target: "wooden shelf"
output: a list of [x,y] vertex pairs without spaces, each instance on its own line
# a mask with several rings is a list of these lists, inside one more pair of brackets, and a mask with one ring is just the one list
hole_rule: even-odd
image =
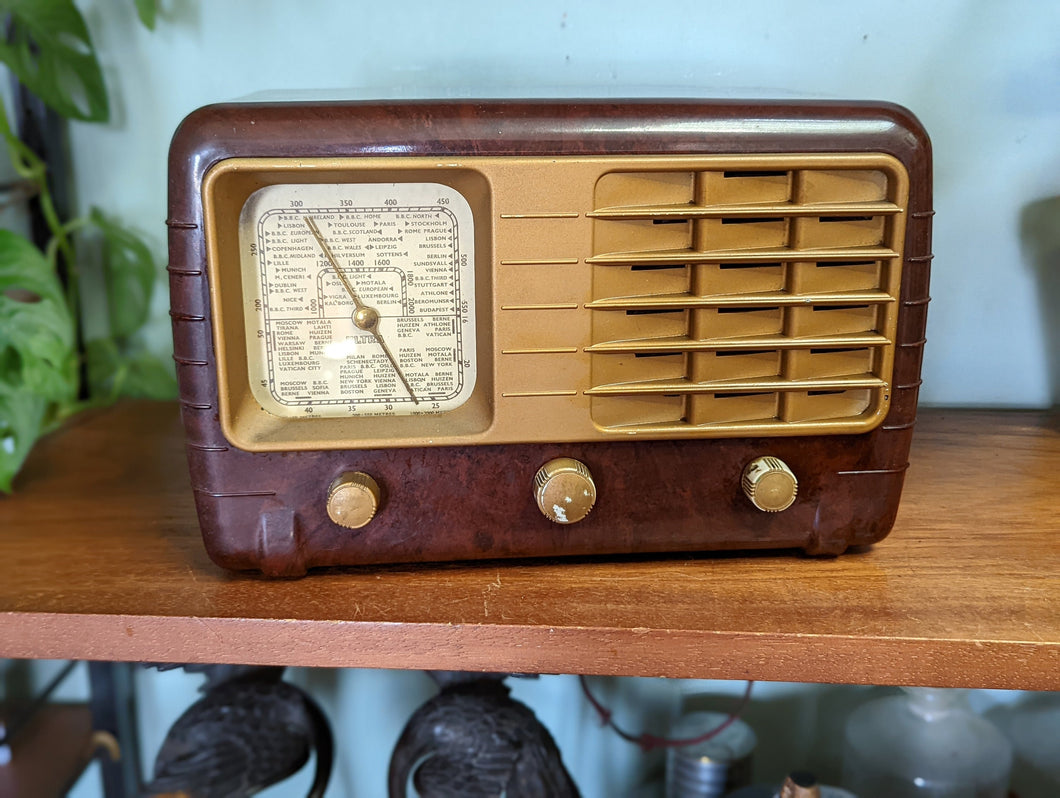
[[1060,519],[1055,498],[1060,482],[1060,436],[1055,415],[1029,412],[921,411],[900,517],[890,538],[866,551],[817,560],[790,552],[567,561],[501,562],[336,569],[285,582],[226,572],[210,563],[201,544],[187,477],[177,407],[143,401],[87,414],[38,445],[11,498],[0,498],[0,656],[424,669],[464,669],[1060,690]]

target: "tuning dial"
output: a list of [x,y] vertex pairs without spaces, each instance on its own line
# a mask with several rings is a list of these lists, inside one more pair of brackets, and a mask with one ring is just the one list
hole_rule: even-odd
[[358,529],[369,523],[374,516],[380,503],[381,491],[377,482],[366,473],[349,471],[340,475],[329,488],[327,500],[327,512],[331,520],[338,525],[352,529]]
[[585,518],[593,508],[597,494],[593,478],[587,467],[580,461],[570,458],[557,458],[548,462],[539,469],[534,479],[534,495],[540,511],[551,521],[561,524],[575,523]]
[[778,512],[786,509],[795,501],[798,485],[796,477],[787,465],[777,457],[763,456],[753,460],[745,468],[742,477],[742,487],[749,500],[760,510],[767,512]]

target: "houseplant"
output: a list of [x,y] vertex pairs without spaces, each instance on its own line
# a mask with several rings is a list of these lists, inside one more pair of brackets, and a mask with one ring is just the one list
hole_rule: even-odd
[[[13,229],[0,229],[0,492],[9,492],[18,471],[36,440],[72,415],[88,407],[111,402],[123,395],[163,398],[175,394],[175,383],[168,367],[145,348],[137,335],[147,318],[157,268],[146,244],[99,209],[72,219],[63,202],[67,177],[62,168],[65,129],[68,122],[106,123],[109,117],[109,100],[101,66],[84,19],[72,0],[0,0],[5,36],[0,45],[0,60],[17,80],[10,103],[13,112],[0,105],[0,134],[5,142],[16,179],[5,186],[8,203],[28,202],[36,223],[28,237]],[[81,264],[84,251],[99,252],[101,289],[93,294],[106,297],[105,308],[85,306]],[[158,0],[135,0],[135,9],[145,26],[155,27]],[[86,336],[86,315],[103,316],[103,323],[92,326],[100,331]]]

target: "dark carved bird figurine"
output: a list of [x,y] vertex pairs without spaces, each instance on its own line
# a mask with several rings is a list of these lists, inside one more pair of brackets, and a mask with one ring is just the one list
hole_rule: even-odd
[[438,679],[443,689],[411,716],[393,752],[389,769],[389,798],[406,798],[409,776],[421,798],[579,798],[578,789],[563,764],[560,753],[552,737],[528,707],[510,697],[509,689],[500,679],[487,676],[466,680],[455,678]]
[[333,742],[330,727],[321,709],[303,690],[282,680],[283,668],[254,668],[239,666],[186,667],[206,674],[208,680],[203,689],[204,695],[184,712],[169,730],[156,758],[153,780],[143,789],[146,796],[179,792],[193,798],[247,798],[296,773],[307,763],[312,749],[316,754],[316,773],[308,798],[322,797],[331,773]]

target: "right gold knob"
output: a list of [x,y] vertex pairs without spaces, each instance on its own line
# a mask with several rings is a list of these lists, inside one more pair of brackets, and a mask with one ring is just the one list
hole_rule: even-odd
[[534,477],[534,493],[537,504],[543,515],[555,524],[571,524],[583,520],[593,508],[597,497],[596,487],[592,475],[585,464],[572,458],[561,457],[549,461],[540,468]]
[[794,502],[797,495],[798,483],[797,479],[787,464],[778,458],[771,456],[763,456],[754,459],[744,469],[741,483],[744,492],[755,507],[765,512],[777,512],[787,509]]

